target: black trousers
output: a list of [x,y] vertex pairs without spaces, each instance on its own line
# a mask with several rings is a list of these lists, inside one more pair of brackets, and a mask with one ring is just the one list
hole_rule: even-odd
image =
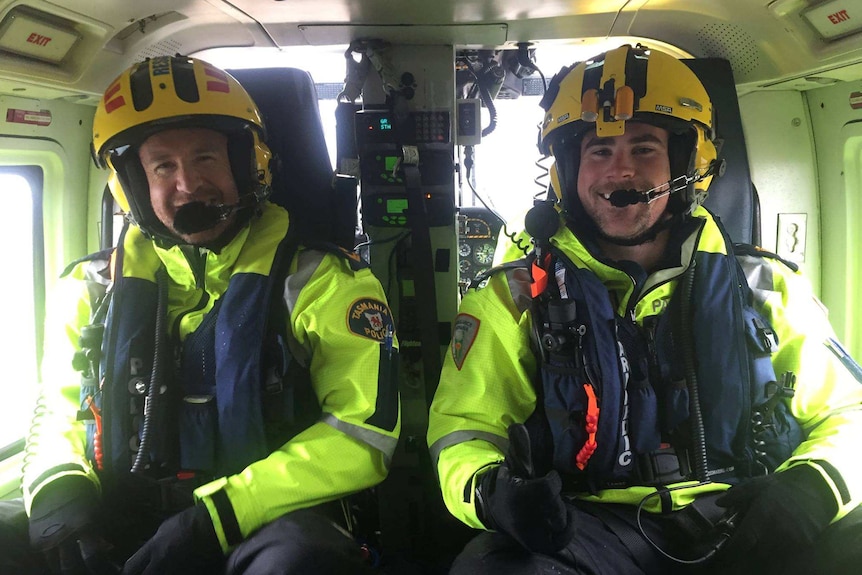
[[[364,557],[359,546],[347,532],[342,529],[319,508],[310,508],[287,514],[260,529],[235,548],[225,559],[223,573],[227,575],[288,575],[312,573],[322,575],[364,575],[373,572]],[[51,572],[42,555],[31,550],[29,545],[28,524],[22,500],[0,501],[0,575],[45,575]],[[105,535],[119,547],[133,550],[137,547],[122,541],[111,540],[111,536],[121,536],[115,531]]]
[[[767,565],[747,565],[745,558],[727,558],[716,552],[713,558],[702,563],[684,564],[671,560],[646,541],[637,525],[632,507],[579,502],[575,507],[576,532],[571,544],[554,555],[531,553],[505,534],[484,532],[472,539],[454,561],[449,575],[541,575],[721,575],[725,574],[790,575],[854,575],[862,572],[862,508],[858,508],[840,521],[830,525],[810,549],[791,549]],[[686,534],[678,523],[668,518],[658,518],[646,513],[642,515],[642,526],[648,537],[665,552],[685,560],[695,560],[709,552],[710,544],[685,544]]]

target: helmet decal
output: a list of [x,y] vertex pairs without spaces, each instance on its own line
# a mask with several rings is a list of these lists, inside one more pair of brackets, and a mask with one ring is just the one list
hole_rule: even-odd
[[228,75],[220,70],[206,64],[204,68],[205,73],[209,78],[206,84],[207,90],[210,91],[228,93],[230,89],[230,86],[227,79]]
[[116,96],[117,92],[120,90],[120,86],[119,82],[116,82],[108,88],[104,95],[103,100],[106,113],[110,113],[126,104],[125,99],[122,95]]

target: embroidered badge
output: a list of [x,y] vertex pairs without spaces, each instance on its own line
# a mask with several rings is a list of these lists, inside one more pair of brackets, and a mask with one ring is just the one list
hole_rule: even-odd
[[467,314],[459,314],[454,321],[453,335],[451,345],[452,356],[458,370],[462,370],[461,369],[468,353],[477,335],[480,324],[479,319]]
[[355,301],[351,306],[347,318],[348,327],[350,331],[360,336],[379,341],[383,341],[388,331],[393,328],[392,316],[388,306],[382,302],[368,298]]

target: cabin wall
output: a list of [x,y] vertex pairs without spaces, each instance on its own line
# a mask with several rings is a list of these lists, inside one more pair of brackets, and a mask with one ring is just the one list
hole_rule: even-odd
[[830,316],[839,338],[855,358],[862,358],[862,320],[858,295],[862,289],[862,266],[859,262],[859,250],[862,245],[862,232],[859,227],[862,216],[862,107],[862,80],[815,89],[805,93],[812,121],[821,200],[821,219],[823,223],[823,238],[822,299],[830,311]]
[[[751,92],[741,97],[739,102],[752,179],[758,192],[761,206],[761,244],[764,249],[775,252],[797,263],[809,279],[816,293],[820,294],[821,252],[819,206],[814,149],[810,120],[802,93],[790,90]],[[804,228],[794,232],[788,231],[786,222],[804,222]]]

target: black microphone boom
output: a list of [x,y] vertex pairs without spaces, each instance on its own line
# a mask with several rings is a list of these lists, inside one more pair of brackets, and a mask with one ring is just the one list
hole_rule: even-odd
[[220,222],[227,219],[233,212],[247,207],[242,200],[238,203],[233,205],[217,204],[207,204],[197,201],[186,203],[178,208],[174,218],[174,227],[180,234],[194,234],[212,228]]
[[612,192],[609,196],[609,200],[612,205],[616,207],[625,207],[629,205],[634,205],[641,202],[646,203],[650,202],[648,194],[634,189],[620,189]]
[[663,197],[686,189],[690,184],[701,181],[706,177],[717,173],[720,177],[724,173],[725,163],[723,159],[719,161],[713,160],[705,170],[695,170],[692,175],[683,174],[655,187],[645,191],[641,191],[634,189],[618,189],[610,193],[608,198],[611,204],[616,207],[624,207],[642,202],[649,203]]

